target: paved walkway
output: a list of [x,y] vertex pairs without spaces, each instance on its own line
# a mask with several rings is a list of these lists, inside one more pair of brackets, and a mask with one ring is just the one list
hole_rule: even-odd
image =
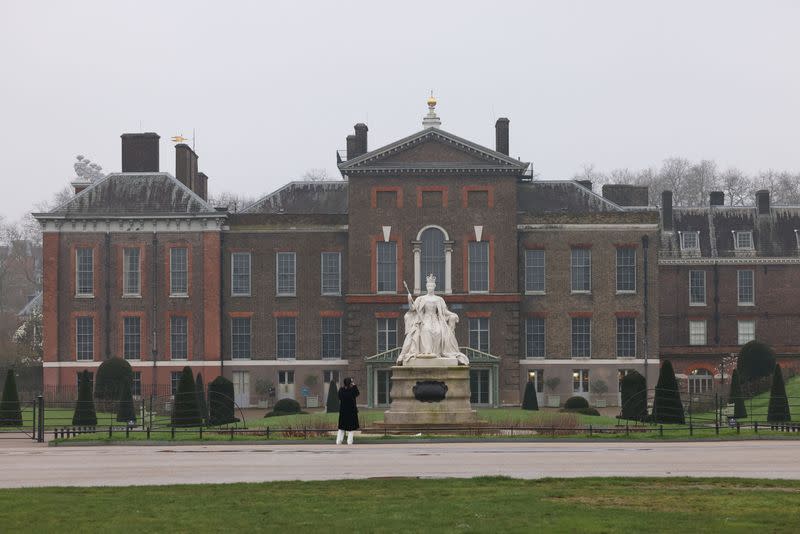
[[746,442],[644,443],[480,443],[362,444],[337,446],[325,444],[273,445],[122,446],[62,447],[0,447],[0,487],[49,486],[114,486],[154,484],[248,482],[291,480],[358,479],[377,477],[470,477],[484,475],[501,475],[522,478],[607,476],[691,476],[702,477],[721,476],[800,479],[800,441],[750,441]]

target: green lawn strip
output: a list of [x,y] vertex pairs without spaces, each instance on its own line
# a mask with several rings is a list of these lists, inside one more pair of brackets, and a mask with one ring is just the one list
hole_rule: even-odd
[[159,532],[252,531],[415,532],[456,531],[501,532],[665,532],[795,532],[800,519],[800,481],[666,478],[662,479],[628,479],[612,478],[523,480],[489,477],[469,479],[384,479],[311,482],[279,482],[255,484],[193,485],[106,488],[41,488],[0,490],[0,521],[5,531],[62,532],[65,528],[79,532]]
[[[752,421],[764,422],[767,418],[770,392],[766,391],[750,399],[745,399],[745,406],[748,414],[748,418],[743,418],[738,421],[745,423]],[[796,376],[786,380],[786,391],[790,406],[790,413],[794,422],[800,422],[800,376]],[[713,410],[709,412],[699,413],[692,417],[699,419],[714,421],[714,413]],[[729,391],[726,390],[723,396],[727,399]],[[729,383],[727,387],[729,390]]]

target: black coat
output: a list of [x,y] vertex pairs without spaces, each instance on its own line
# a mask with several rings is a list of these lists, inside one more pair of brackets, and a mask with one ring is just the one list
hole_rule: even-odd
[[358,413],[356,402],[356,398],[360,394],[356,385],[349,388],[342,387],[338,391],[340,404],[338,424],[338,429],[349,431],[357,430],[359,428]]

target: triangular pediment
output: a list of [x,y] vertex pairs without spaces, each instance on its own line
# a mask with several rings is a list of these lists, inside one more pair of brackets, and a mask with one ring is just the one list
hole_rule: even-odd
[[339,164],[340,171],[344,174],[388,173],[441,172],[474,172],[512,174],[522,174],[529,164],[512,158],[494,150],[476,144],[437,128],[428,128],[410,136]]

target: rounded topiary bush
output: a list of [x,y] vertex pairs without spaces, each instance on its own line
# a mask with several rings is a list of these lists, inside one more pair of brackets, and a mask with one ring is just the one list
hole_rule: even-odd
[[589,408],[589,404],[587,400],[580,396],[575,396],[568,398],[564,405],[564,410],[577,410]]
[[771,347],[757,340],[753,340],[745,344],[742,348],[738,356],[737,367],[739,374],[740,383],[747,383],[772,375],[776,362],[775,354]]
[[264,417],[271,417],[298,414],[304,414],[298,401],[291,398],[284,398],[277,401],[272,411],[267,413]]
[[208,391],[209,425],[214,426],[238,422],[240,420],[235,417],[234,386],[232,382],[223,376],[219,376],[208,385]]
[[118,400],[120,396],[125,390],[124,386],[127,382],[129,388],[132,382],[133,374],[132,368],[129,362],[119,357],[112,357],[102,362],[97,371],[94,382],[94,397],[103,403],[101,407],[104,411],[112,411],[113,403]]

